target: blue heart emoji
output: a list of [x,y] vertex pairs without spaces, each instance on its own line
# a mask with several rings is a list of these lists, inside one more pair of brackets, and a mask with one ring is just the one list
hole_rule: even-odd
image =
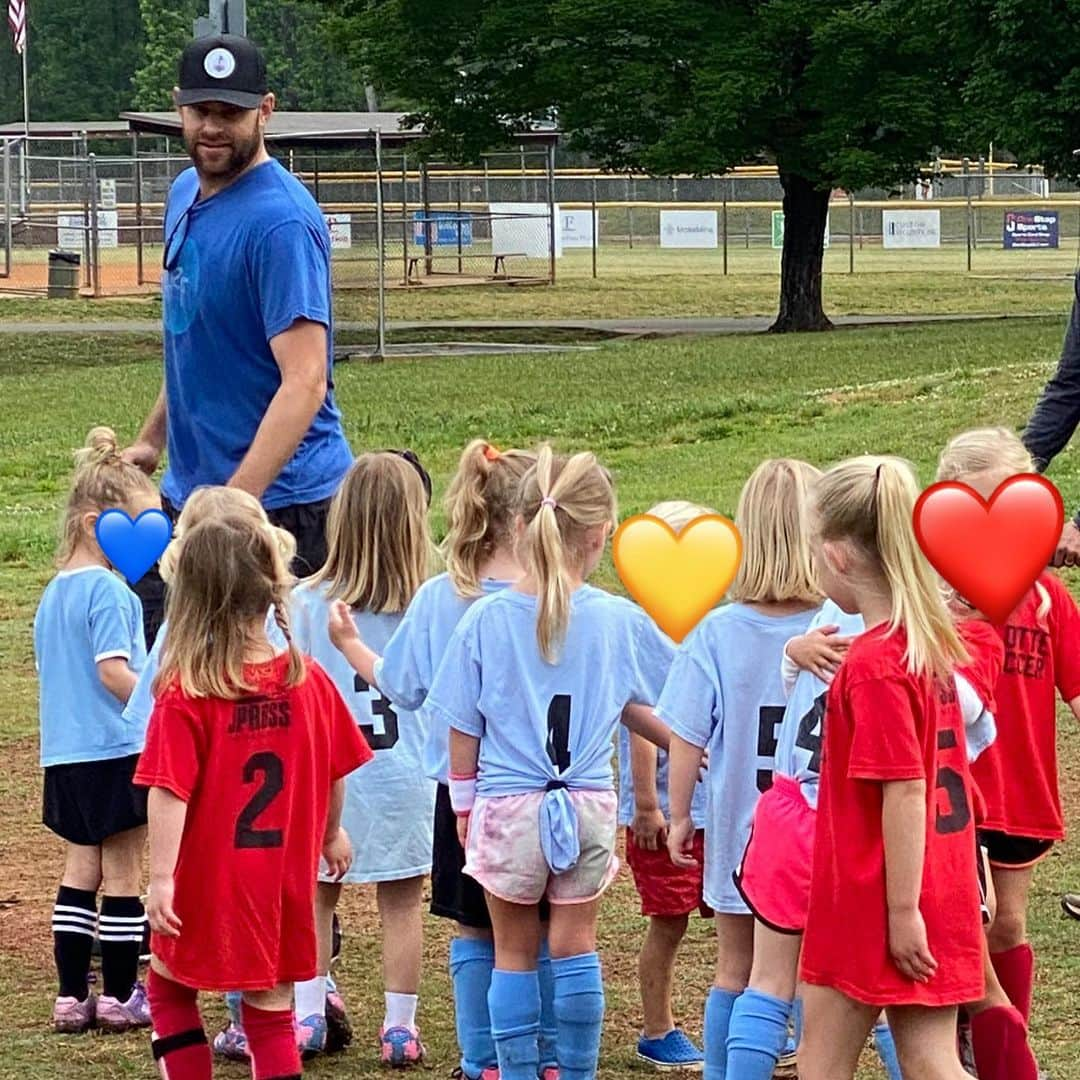
[[96,537],[103,552],[109,560],[124,576],[133,586],[160,558],[172,536],[172,522],[162,510],[154,509],[144,511],[134,521],[121,509],[108,509],[99,516],[95,528]]

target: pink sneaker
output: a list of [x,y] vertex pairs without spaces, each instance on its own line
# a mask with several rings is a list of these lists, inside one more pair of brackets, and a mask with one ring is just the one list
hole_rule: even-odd
[[57,997],[54,1004],[53,1017],[53,1028],[58,1033],[82,1033],[94,1026],[96,1015],[96,998],[92,990],[82,1002],[73,997]]
[[400,1026],[384,1028],[380,1031],[381,1057],[382,1063],[394,1067],[409,1067],[420,1063],[423,1059],[425,1051],[419,1035],[419,1031]]
[[150,1026],[151,1020],[148,998],[144,987],[140,983],[136,983],[129,999],[124,1003],[113,997],[104,995],[98,1000],[96,1014],[97,1026],[104,1032],[119,1033]]

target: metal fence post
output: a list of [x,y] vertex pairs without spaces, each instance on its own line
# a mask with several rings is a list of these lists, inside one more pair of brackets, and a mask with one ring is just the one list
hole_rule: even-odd
[[855,217],[854,194],[849,191],[849,274],[854,274],[854,245]]
[[90,153],[89,157],[90,197],[90,221],[89,226],[91,257],[91,281],[94,298],[100,297],[101,293],[100,258],[100,240],[98,224],[98,187],[96,155]]
[[555,207],[555,147],[552,143],[548,148],[547,159],[547,173],[549,224],[549,282],[554,285],[556,278],[557,231],[559,224],[556,220]]
[[386,312],[384,220],[384,211],[382,181],[382,154],[381,131],[376,128],[375,137],[376,193],[376,227],[377,291],[378,296],[375,359],[385,359],[386,341]]
[[592,180],[591,207],[591,230],[591,237],[592,276],[595,280],[598,275],[598,235],[599,227],[597,203],[597,180],[595,175]]
[[721,182],[722,186],[722,212],[723,262],[723,274],[726,276],[729,270],[728,263],[728,205],[730,181],[725,179]]
[[136,245],[137,283],[141,288],[145,283],[144,260],[144,220],[142,194],[142,182],[143,178],[142,163],[138,153],[138,133],[133,133],[133,147],[135,154],[134,171],[136,211]]
[[5,217],[5,256],[3,277],[10,277],[12,270],[12,254],[13,232],[11,192],[11,161],[10,140],[5,138],[3,150],[4,213]]
[[969,177],[970,160],[966,156],[962,162],[962,173],[964,193],[966,202],[966,263],[968,273],[972,268],[972,206]]

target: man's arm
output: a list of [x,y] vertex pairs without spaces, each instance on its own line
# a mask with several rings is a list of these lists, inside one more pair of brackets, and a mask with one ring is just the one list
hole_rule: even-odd
[[1080,274],[1074,284],[1074,301],[1058,367],[1044,388],[1023,434],[1023,441],[1034,459],[1038,470],[1042,472],[1070,440],[1080,422]]
[[165,388],[163,383],[155,403],[145,421],[135,442],[124,450],[121,455],[124,460],[137,466],[149,475],[153,474],[157,467],[166,442],[167,432],[167,409]]
[[321,323],[299,318],[287,329],[270,340],[270,347],[281,373],[281,385],[270,402],[247,453],[227,485],[241,488],[260,498],[292,456],[309,429],[325,398],[327,390],[327,328]]

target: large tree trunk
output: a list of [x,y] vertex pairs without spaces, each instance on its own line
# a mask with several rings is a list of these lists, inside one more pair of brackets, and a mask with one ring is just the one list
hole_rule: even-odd
[[824,238],[827,220],[830,191],[816,189],[804,177],[781,171],[780,178],[784,191],[783,205],[785,225],[782,254],[779,316],[770,328],[770,332],[817,331],[831,329],[832,325],[824,313],[822,303],[822,269]]

